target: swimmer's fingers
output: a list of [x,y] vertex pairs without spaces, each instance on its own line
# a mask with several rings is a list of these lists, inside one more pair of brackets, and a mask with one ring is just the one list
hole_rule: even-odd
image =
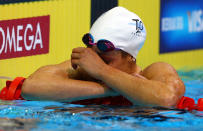
[[71,55],[71,59],[80,59],[81,57],[82,56],[78,53],[72,53]]
[[72,59],[71,62],[72,65],[79,65],[80,63],[79,64],[80,60],[78,59]]
[[79,48],[75,48],[72,50],[71,59],[71,64],[73,69],[77,69],[78,65],[79,65],[79,61],[81,58],[81,53],[84,52],[85,48],[83,47],[77,47]]
[[74,64],[78,65],[80,61],[79,59],[73,59],[72,58],[71,63]]
[[72,53],[79,53],[83,52],[86,48],[84,47],[77,47],[79,48],[74,48],[72,51]]

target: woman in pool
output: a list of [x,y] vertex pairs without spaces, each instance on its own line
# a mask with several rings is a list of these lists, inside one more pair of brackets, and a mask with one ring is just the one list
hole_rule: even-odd
[[88,34],[84,35],[83,41],[87,46],[87,48],[79,47],[72,50],[71,59],[60,64],[44,66],[39,69],[24,81],[22,88],[22,97],[28,100],[54,100],[85,104],[99,104],[122,105],[129,105],[136,104],[141,105],[164,106],[168,107],[175,106],[180,98],[184,95],[185,89],[184,83],[182,81],[179,77],[175,69],[169,64],[162,62],[157,62],[150,65],[142,71],[140,67],[136,63],[136,56],[144,43],[146,36],[146,31],[143,23],[139,17],[135,14],[122,7],[115,7],[98,18]]

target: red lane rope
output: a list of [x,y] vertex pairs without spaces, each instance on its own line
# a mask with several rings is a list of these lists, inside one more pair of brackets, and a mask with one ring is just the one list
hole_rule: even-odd
[[196,105],[194,99],[187,97],[183,96],[180,100],[176,107],[176,108],[181,109],[185,109],[190,111],[193,110],[203,111],[203,98],[199,98],[198,102]]
[[22,99],[21,94],[21,88],[23,83],[25,79],[26,78],[21,77],[17,77],[12,81],[7,81],[6,83],[6,87],[4,87],[1,91],[0,95],[0,99],[7,100],[15,100]]

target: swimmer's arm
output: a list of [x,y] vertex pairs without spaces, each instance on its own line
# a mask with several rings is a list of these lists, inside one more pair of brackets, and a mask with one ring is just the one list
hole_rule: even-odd
[[136,77],[133,76],[111,67],[110,66],[106,66],[100,75],[102,81],[104,82],[113,89],[119,93],[123,95],[135,104],[146,105],[166,106],[167,107],[175,106],[177,102],[184,93],[185,89],[185,87],[183,83],[176,72],[173,67],[168,64],[160,62],[158,63],[153,64],[144,70],[142,75],[148,79],[143,79]]
[[[67,66],[70,67],[68,61],[67,63],[63,63],[59,65],[47,66],[43,67],[38,70],[25,80],[25,81],[22,88],[22,97],[28,100],[50,100],[61,101],[65,101],[69,102],[79,100],[91,98],[95,98],[109,96],[113,96],[118,94],[116,93],[109,88],[108,89],[105,85],[94,82],[88,81],[76,80],[68,78],[66,71],[67,70]],[[58,66],[59,68],[61,70],[58,70]]]
[[67,79],[59,79],[55,77],[53,77],[48,80],[47,78],[38,80],[37,79],[33,80],[29,80],[29,79],[26,80],[22,89],[22,96],[27,100],[48,100],[61,101],[68,102],[86,99],[91,98],[95,98],[108,96],[112,96],[114,93],[107,88],[97,83],[93,82],[84,81]]

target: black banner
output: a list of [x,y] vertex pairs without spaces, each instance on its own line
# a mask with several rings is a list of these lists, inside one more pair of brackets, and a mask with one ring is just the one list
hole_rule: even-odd
[[97,18],[103,13],[114,7],[118,6],[118,0],[91,0],[91,26]]
[[0,0],[0,5],[5,4],[18,3],[27,2],[40,1],[46,1],[44,0]]

